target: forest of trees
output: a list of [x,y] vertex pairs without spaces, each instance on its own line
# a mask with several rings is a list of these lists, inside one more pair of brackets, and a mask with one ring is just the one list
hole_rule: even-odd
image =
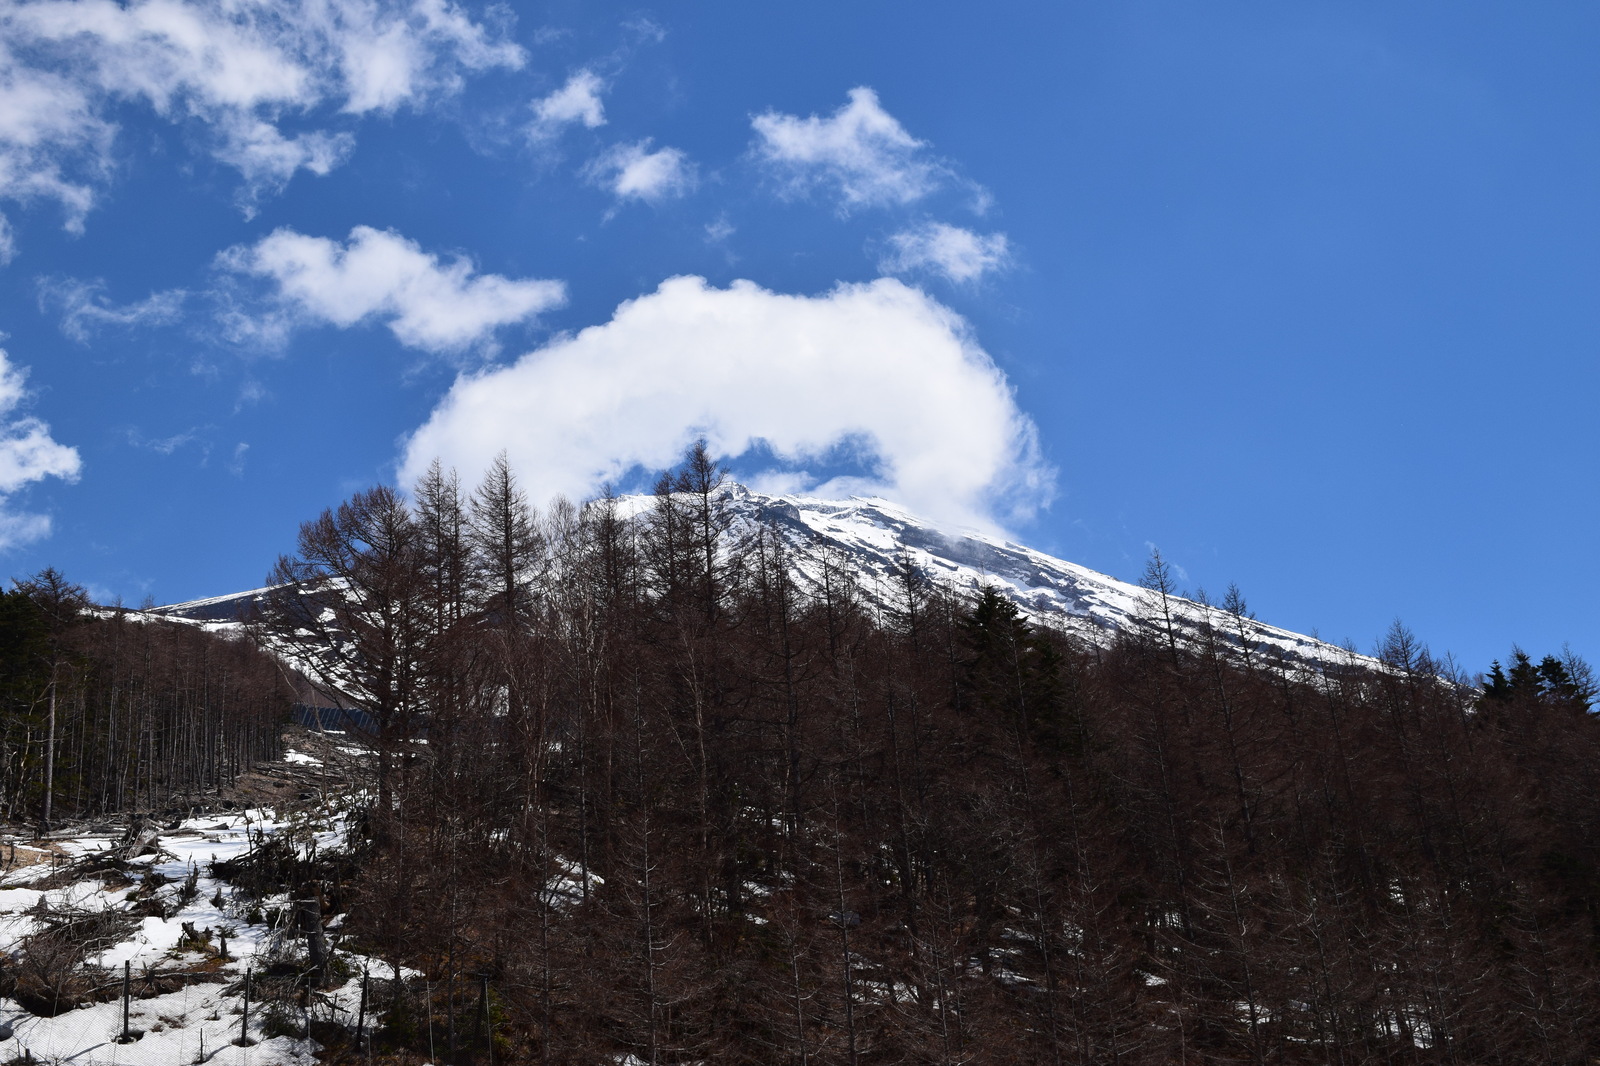
[[1593,679],[1575,657],[1528,682],[1480,692],[1396,626],[1372,660],[1318,665],[1275,661],[1242,639],[1237,594],[1196,640],[1173,641],[1162,587],[1152,591],[1148,627],[1090,647],[1029,624],[995,591],[957,597],[904,566],[893,610],[867,610],[850,571],[819,547],[815,582],[799,583],[784,540],[761,529],[729,538],[716,468],[698,447],[637,517],[608,499],[534,513],[502,459],[472,493],[436,466],[408,500],[387,487],[362,493],[303,527],[296,553],[279,562],[264,623],[320,683],[372,714],[379,753],[347,928],[369,951],[427,974],[427,997],[389,1003],[380,1050],[412,1047],[464,1062],[482,1025],[494,1032],[493,1061],[573,1063],[1589,1063],[1600,1049],[1600,725],[1589,713]]
[[230,639],[137,612],[92,607],[84,590],[51,568],[0,591],[0,820],[48,829],[59,820],[122,810],[165,810],[204,801],[257,761],[274,757],[294,698],[282,668],[247,639]]

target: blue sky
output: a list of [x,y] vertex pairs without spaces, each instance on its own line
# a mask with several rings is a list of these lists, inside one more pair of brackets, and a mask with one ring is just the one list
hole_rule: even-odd
[[701,431],[754,483],[836,492],[868,486],[945,520],[1004,527],[1031,545],[1130,580],[1157,544],[1189,588],[1239,586],[1263,620],[1368,648],[1395,617],[1475,671],[1511,647],[1600,655],[1596,556],[1600,307],[1600,13],[1590,4],[929,4],[457,5],[445,2],[0,2],[0,327],[8,368],[0,383],[0,541],[12,576],[54,564],[101,596],[167,602],[255,586],[304,520],[372,482],[404,480],[438,454],[471,478],[503,446],[537,495],[635,478]]

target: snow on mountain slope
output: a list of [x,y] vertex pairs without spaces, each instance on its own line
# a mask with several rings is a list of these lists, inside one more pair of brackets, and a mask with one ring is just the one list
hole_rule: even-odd
[[[891,611],[898,599],[896,574],[904,558],[929,581],[960,595],[975,595],[986,585],[995,587],[1034,621],[1094,644],[1106,645],[1119,633],[1150,629],[1158,615],[1150,591],[977,530],[943,529],[880,497],[832,500],[796,495],[767,495],[731,483],[720,490],[729,521],[725,536],[731,544],[764,526],[780,535],[790,550],[803,584],[820,587],[824,553],[832,553],[835,566],[850,571],[872,609]],[[1269,659],[1290,663],[1341,663],[1374,661],[1321,641],[1174,596],[1168,601],[1180,640],[1197,640],[1207,627]],[[264,589],[154,608],[155,614],[214,627],[234,626],[262,601]],[[654,496],[636,495],[617,499],[618,514],[629,520],[643,520],[655,505]]]
[[[734,484],[725,490],[733,519],[728,535],[745,535],[761,524],[778,531],[794,551],[798,570],[813,586],[820,585],[822,546],[838,551],[875,608],[891,610],[896,600],[896,573],[904,557],[931,582],[974,597],[986,585],[995,587],[1036,624],[1058,629],[1094,644],[1108,644],[1117,634],[1151,626],[1156,616],[1151,593],[1140,587],[976,530],[939,528],[891,502],[878,497],[854,497],[840,501],[793,495],[764,495]],[[1196,639],[1208,625],[1236,643],[1245,642],[1268,658],[1299,662],[1372,662],[1343,648],[1174,596],[1168,601],[1180,639]],[[620,501],[625,513],[641,514],[651,506],[651,496],[633,496]]]
[[223,624],[235,624],[252,617],[253,609],[261,606],[268,588],[260,588],[244,592],[219,595],[151,609],[149,613],[193,621]]

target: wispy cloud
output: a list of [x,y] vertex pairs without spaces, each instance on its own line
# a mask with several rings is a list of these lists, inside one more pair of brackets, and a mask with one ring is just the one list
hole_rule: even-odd
[[1012,262],[1008,238],[1002,233],[983,235],[941,222],[932,222],[893,234],[888,240],[888,252],[880,261],[880,269],[890,273],[934,272],[955,283],[973,283],[989,273],[1003,269]]
[[666,147],[651,151],[649,138],[638,142],[617,145],[592,161],[585,169],[585,176],[593,183],[611,192],[619,201],[636,200],[651,203],[686,195],[693,191],[698,182],[697,169],[682,150]]
[[850,89],[847,104],[826,118],[813,115],[803,118],[770,110],[751,119],[757,138],[754,150],[757,159],[775,176],[786,194],[803,194],[821,186],[837,195],[840,210],[912,203],[937,190],[948,178],[948,169],[929,153],[927,143],[917,139],[880,105],[878,95],[868,87]]
[[115,304],[106,296],[104,282],[57,277],[41,279],[39,283],[40,310],[60,315],[60,328],[66,336],[81,343],[87,343],[95,331],[103,326],[124,327],[172,324],[180,319],[188,293],[180,289],[153,293],[143,300],[125,304]]
[[[60,204],[69,229],[79,229],[112,171],[116,110],[132,103],[175,122],[197,122],[211,155],[239,171],[243,181],[240,202],[248,211],[258,196],[278,190],[300,170],[323,174],[347,158],[355,140],[347,129],[328,128],[368,114],[423,107],[460,89],[467,74],[525,64],[524,50],[449,0],[290,0],[271,4],[225,0],[133,0],[125,5],[91,0],[5,0],[0,5],[0,198],[18,201],[47,200]],[[288,134],[279,123],[286,117],[311,118],[316,128]]]
[[164,437],[149,438],[137,427],[128,427],[126,434],[128,443],[133,447],[155,452],[161,455],[169,456],[186,446],[193,444],[199,445],[203,456],[209,456],[211,446],[204,440],[204,434],[215,427],[208,426],[196,426],[184,431]]
[[303,324],[328,324],[344,328],[371,321],[383,322],[404,346],[442,355],[491,346],[496,329],[529,320],[566,302],[565,284],[556,280],[507,278],[499,275],[478,273],[466,257],[445,261],[397,233],[358,225],[344,243],[281,228],[254,245],[234,247],[219,258],[220,267],[237,275],[265,279],[272,289],[267,305],[255,310],[236,304],[225,312],[234,335],[274,340]]
[[52,438],[49,425],[39,419],[17,413],[27,398],[26,370],[13,365],[4,351],[0,351],[0,551],[48,536],[51,526],[50,516],[18,510],[11,499],[15,493],[30,484],[52,477],[71,482],[77,481],[82,465],[77,449],[59,443]]

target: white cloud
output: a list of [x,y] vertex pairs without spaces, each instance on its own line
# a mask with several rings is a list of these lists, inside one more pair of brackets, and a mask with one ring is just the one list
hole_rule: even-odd
[[210,426],[197,427],[163,438],[148,438],[136,427],[130,427],[127,431],[127,441],[130,446],[149,450],[168,457],[189,444],[199,444],[202,451],[208,455],[210,450],[209,444],[205,442],[203,434],[214,428]]
[[184,290],[170,290],[153,293],[144,300],[122,305],[112,304],[105,295],[103,281],[86,282],[71,278],[51,278],[40,281],[40,310],[56,310],[61,316],[60,328],[65,335],[80,342],[87,342],[94,330],[101,326],[169,325],[179,319],[187,294]]
[[0,351],[0,551],[36,540],[50,534],[50,519],[46,515],[17,511],[12,506],[10,497],[25,486],[49,477],[60,478],[69,482],[76,481],[81,469],[81,459],[76,449],[59,444],[50,436],[50,426],[36,418],[16,415],[17,409],[26,398],[25,369],[14,367],[4,351]]
[[934,271],[957,283],[975,282],[985,274],[1008,266],[1011,258],[1008,241],[1004,234],[981,235],[959,227],[936,222],[898,232],[889,238],[890,251],[880,263],[880,270],[897,273]]
[[358,225],[345,244],[280,228],[253,246],[231,248],[219,260],[225,269],[270,280],[279,306],[257,316],[233,311],[228,326],[234,336],[280,337],[300,321],[332,324],[343,329],[368,320],[382,320],[403,345],[435,353],[454,352],[486,344],[499,327],[528,320],[565,302],[565,285],[558,280],[514,279],[492,274],[478,274],[464,257],[445,262],[399,234]]
[[548,140],[558,135],[565,126],[578,123],[592,130],[605,124],[604,107],[600,95],[606,88],[604,81],[590,70],[584,69],[572,75],[563,87],[534,102],[534,122],[529,128],[529,136],[536,141]]
[[318,176],[324,176],[347,159],[354,148],[355,138],[347,133],[308,132],[287,138],[274,124],[249,116],[238,116],[218,124],[223,138],[213,151],[217,158],[240,172],[246,183],[239,202],[253,218],[255,202],[263,192],[280,192],[300,169],[306,170]]
[[236,413],[248,405],[258,403],[270,398],[270,392],[261,382],[252,379],[246,381],[241,385],[234,409]]
[[313,129],[290,136],[278,127],[281,118],[335,110],[351,116],[420,106],[459,89],[466,73],[523,65],[526,53],[446,0],[137,0],[124,4],[93,0],[0,0],[0,199],[59,201],[70,229],[79,227],[112,166],[113,113],[123,104],[141,105],[174,122],[196,121],[208,132],[212,154],[242,173],[246,206],[259,193],[279,188],[301,169],[323,174],[347,157],[354,142],[348,132]]
[[8,218],[0,213],[0,266],[6,265],[15,257],[15,240],[14,233]]
[[849,91],[849,103],[825,119],[814,115],[805,118],[769,111],[751,119],[758,138],[756,156],[773,170],[791,192],[802,193],[817,185],[832,186],[837,193],[843,210],[864,206],[905,205],[934,192],[947,178],[947,168],[928,156],[926,143],[911,136],[880,104],[874,90],[860,86]]
[[[22,66],[7,39],[10,27],[5,8],[0,8],[0,197],[26,204],[37,199],[54,200],[63,208],[67,229],[78,232],[94,198],[89,184],[102,180],[109,168],[109,154],[114,126],[98,114],[91,89],[69,77]],[[79,176],[74,180],[66,176],[67,170]]]
[[617,145],[591,162],[584,171],[590,181],[610,191],[619,201],[633,199],[654,203],[670,197],[681,197],[692,191],[697,183],[696,167],[680,149],[665,147],[653,152],[649,150],[650,139],[635,143]]
[[[619,307],[610,322],[558,339],[506,366],[462,377],[405,446],[401,479],[414,482],[435,456],[465,472],[478,472],[505,448],[535,499],[558,493],[582,499],[634,468],[661,469],[674,463],[687,443],[703,433],[715,454],[738,457],[760,442],[782,460],[780,484],[829,492],[870,490],[892,497],[931,517],[986,526],[1029,511],[1049,498],[1053,476],[1038,455],[1033,423],[1017,409],[1006,378],[974,341],[959,316],[918,290],[889,277],[812,296],[777,294],[744,280],[719,290],[697,277],[678,277]],[[862,455],[874,476],[821,486],[793,468],[837,456],[841,450]]]

